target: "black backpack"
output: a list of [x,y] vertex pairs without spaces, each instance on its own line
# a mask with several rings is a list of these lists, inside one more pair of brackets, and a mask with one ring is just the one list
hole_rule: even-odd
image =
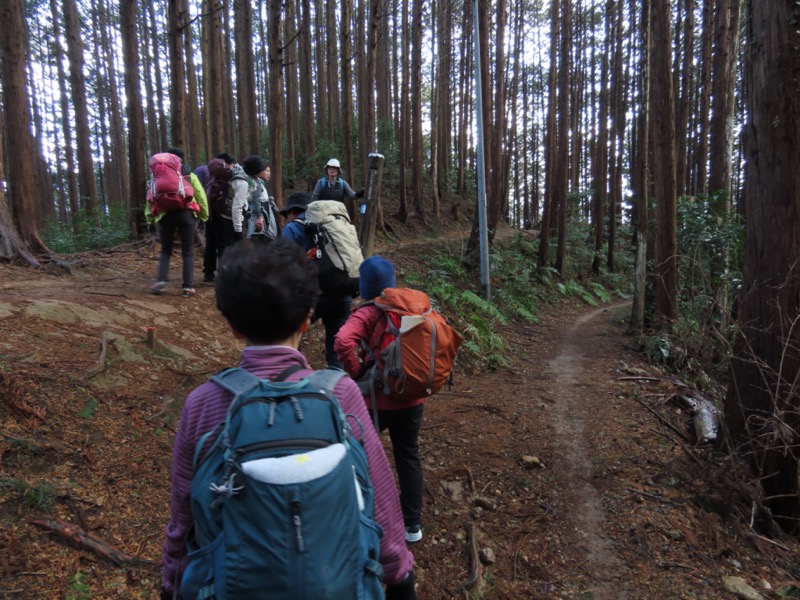
[[232,199],[230,195],[230,183],[233,178],[234,174],[233,168],[227,165],[224,160],[214,158],[208,164],[209,180],[206,188],[206,192],[208,203],[210,213],[215,216],[220,216],[231,217],[231,205]]

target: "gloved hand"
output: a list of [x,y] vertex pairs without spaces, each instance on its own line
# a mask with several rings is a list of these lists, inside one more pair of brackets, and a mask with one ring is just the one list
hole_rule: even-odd
[[240,231],[239,232],[235,231],[233,233],[233,238],[234,242],[242,241],[241,240],[245,238],[244,237],[244,233]]
[[365,189],[360,189],[362,190],[357,191],[355,197],[358,198],[363,198],[365,194]]
[[408,574],[404,580],[396,584],[387,586],[385,600],[419,600],[415,590],[415,579],[413,570],[408,573]]

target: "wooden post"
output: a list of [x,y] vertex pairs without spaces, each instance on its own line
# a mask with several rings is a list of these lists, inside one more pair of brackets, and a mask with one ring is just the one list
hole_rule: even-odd
[[370,153],[368,159],[368,171],[364,197],[363,197],[359,208],[361,215],[359,238],[364,259],[372,256],[374,252],[375,234],[380,197],[384,156],[376,153]]
[[156,328],[152,326],[145,328],[146,334],[146,344],[149,349],[154,349],[156,344]]

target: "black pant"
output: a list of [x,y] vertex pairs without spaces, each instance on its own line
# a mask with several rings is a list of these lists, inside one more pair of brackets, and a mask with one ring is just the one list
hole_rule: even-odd
[[157,227],[161,248],[157,270],[156,280],[160,282],[168,280],[169,263],[173,249],[176,228],[181,240],[182,266],[182,288],[193,288],[194,254],[194,248],[196,229],[196,219],[192,210],[187,209],[167,213],[158,221]]
[[393,450],[394,459],[400,490],[400,501],[405,526],[419,526],[422,508],[423,478],[419,452],[418,438],[424,409],[424,403],[405,409],[386,411],[378,411],[379,428],[381,432],[388,428]]
[[203,257],[203,272],[205,277],[209,279],[213,277],[217,267],[218,258],[220,258],[227,247],[233,244],[234,240],[234,233],[232,220],[218,215],[211,215],[206,224],[206,244]]
[[329,368],[334,368],[343,369],[343,365],[339,360],[334,348],[335,337],[339,330],[349,317],[352,303],[352,297],[348,295],[343,297],[331,297],[323,295],[319,297],[312,319],[312,323],[321,319],[325,328],[325,351],[326,361]]

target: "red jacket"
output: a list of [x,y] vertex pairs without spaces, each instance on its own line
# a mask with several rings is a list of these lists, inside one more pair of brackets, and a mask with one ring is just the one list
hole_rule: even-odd
[[[336,335],[334,348],[346,372],[355,380],[361,373],[362,366],[369,357],[362,347],[361,341],[365,341],[369,347],[375,353],[380,350],[383,335],[387,326],[387,317],[381,309],[373,305],[369,305],[356,308]],[[402,402],[384,395],[379,387],[376,391],[376,402],[379,410],[393,410],[404,409],[424,403],[424,397],[408,402]],[[371,400],[368,396],[364,398],[367,405],[371,409]]]

